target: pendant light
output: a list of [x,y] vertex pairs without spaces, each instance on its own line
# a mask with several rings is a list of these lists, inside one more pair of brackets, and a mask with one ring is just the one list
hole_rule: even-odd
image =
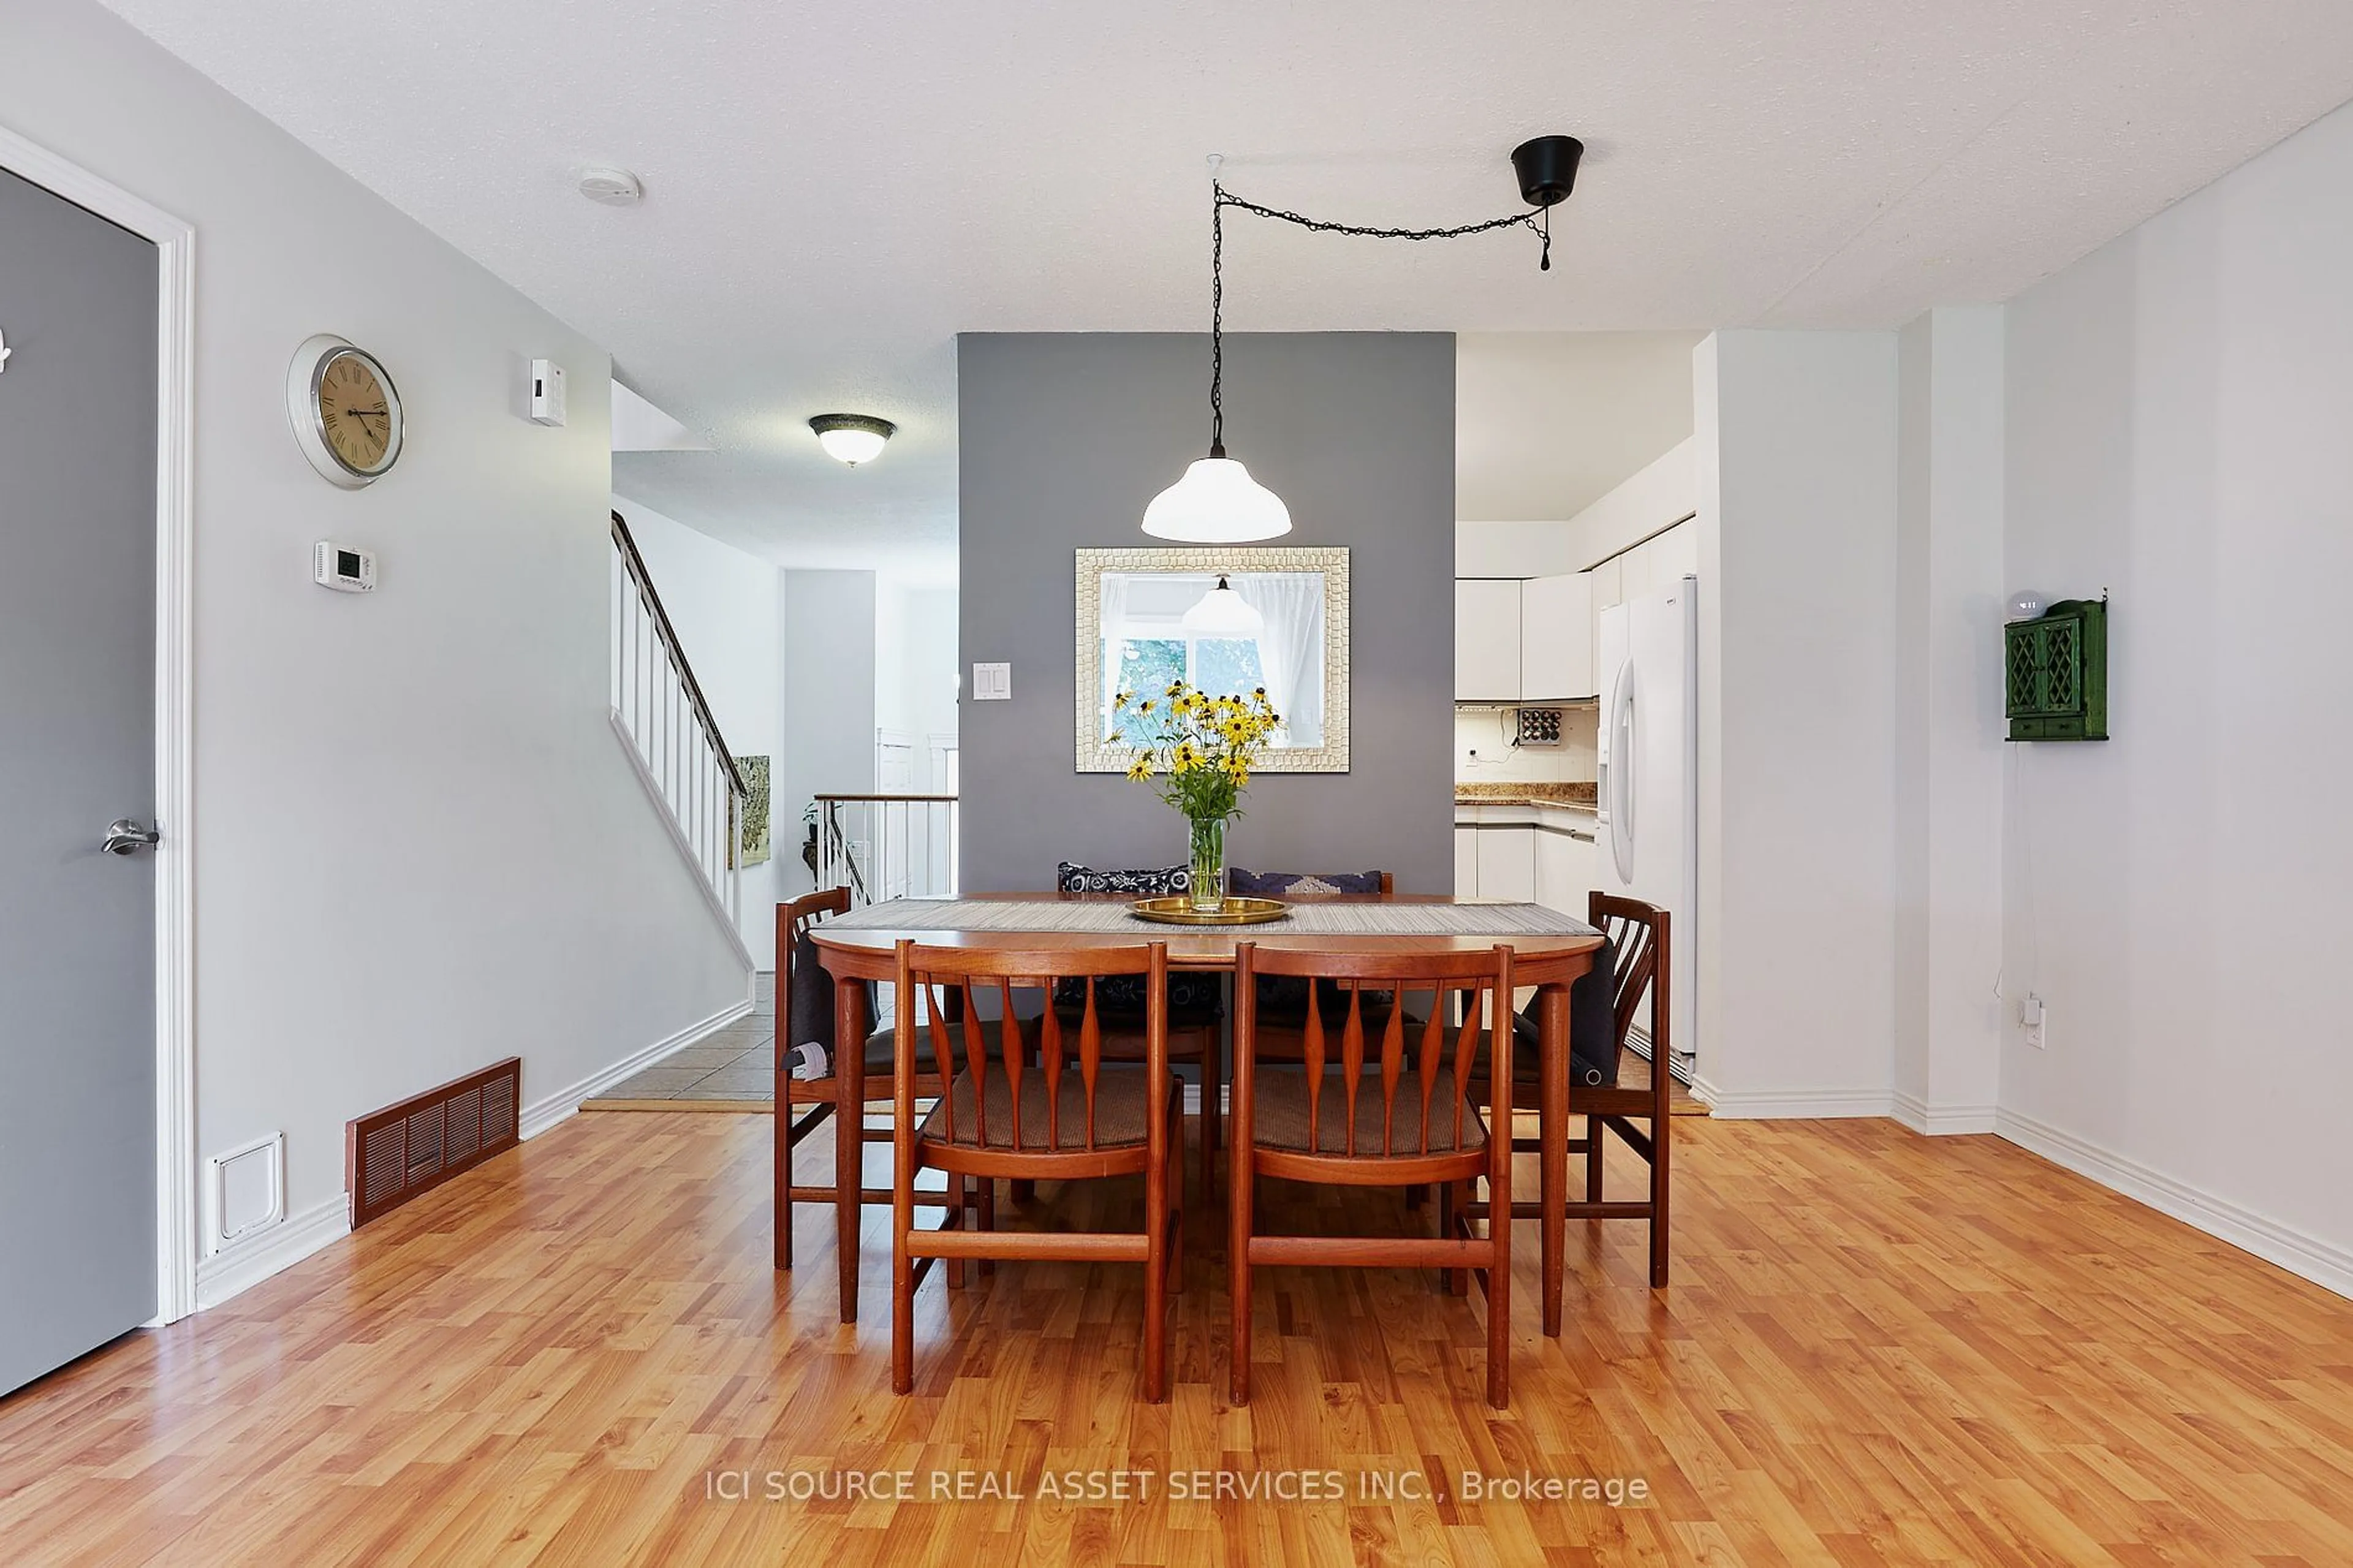
[[[1193,461],[1178,482],[1159,492],[1148,505],[1141,527],[1147,535],[1183,542],[1235,543],[1267,540],[1289,533],[1293,525],[1287,507],[1276,494],[1253,479],[1242,463],[1228,457],[1222,439],[1222,203],[1213,200],[1211,439],[1208,457]],[[1217,192],[1216,171],[1222,159],[1210,158],[1214,198]]]
[[[1292,531],[1291,514],[1281,498],[1251,478],[1243,463],[1228,457],[1222,438],[1222,215],[1228,206],[1315,231],[1388,239],[1450,239],[1524,225],[1542,238],[1540,269],[1550,270],[1549,211],[1572,192],[1583,144],[1574,137],[1555,135],[1537,137],[1515,148],[1511,157],[1523,198],[1537,214],[1522,213],[1452,228],[1413,230],[1358,226],[1310,218],[1246,200],[1226,192],[1218,179],[1222,156],[1208,158],[1213,196],[1211,439],[1208,456],[1191,463],[1179,481],[1158,493],[1148,505],[1141,527],[1147,535],[1185,542],[1215,544],[1245,542],[1277,538]],[[1220,577],[1219,586],[1193,609],[1200,611],[1220,594],[1232,594]],[[1232,602],[1257,616],[1237,594]]]
[[1264,616],[1229,586],[1227,574],[1220,573],[1213,588],[1182,615],[1182,626],[1189,637],[1197,638],[1253,638],[1264,628]]

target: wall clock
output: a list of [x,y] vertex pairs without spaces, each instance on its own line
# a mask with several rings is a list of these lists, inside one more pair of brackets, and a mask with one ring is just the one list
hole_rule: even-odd
[[332,483],[351,489],[363,489],[390,470],[401,454],[404,434],[403,410],[391,377],[374,356],[338,337],[322,334],[303,342],[290,365],[287,384],[288,412],[296,442],[313,468]]

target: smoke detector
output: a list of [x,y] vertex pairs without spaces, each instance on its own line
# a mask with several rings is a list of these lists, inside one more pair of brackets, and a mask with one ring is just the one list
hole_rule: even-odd
[[576,187],[585,197],[597,204],[617,206],[630,206],[640,203],[644,194],[643,185],[638,176],[624,168],[596,167],[582,171]]

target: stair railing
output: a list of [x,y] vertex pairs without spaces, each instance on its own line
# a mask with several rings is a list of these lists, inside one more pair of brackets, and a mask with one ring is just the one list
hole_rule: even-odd
[[617,510],[611,514],[613,621],[611,679],[612,721],[625,741],[646,786],[664,810],[667,826],[701,878],[704,891],[733,932],[739,911],[738,885],[742,829],[748,793],[744,776],[725,743],[624,518]]

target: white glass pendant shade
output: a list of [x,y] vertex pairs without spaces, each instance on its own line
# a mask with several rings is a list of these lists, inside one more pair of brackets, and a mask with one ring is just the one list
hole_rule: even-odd
[[1264,616],[1229,585],[1226,575],[1220,574],[1215,586],[1183,614],[1182,624],[1189,637],[1203,638],[1253,638],[1264,628]]
[[1286,506],[1274,493],[1254,481],[1242,463],[1219,455],[1194,461],[1179,481],[1160,492],[1148,506],[1142,523],[1143,531],[1155,537],[1196,543],[1234,543],[1271,539],[1290,532],[1293,524]]

